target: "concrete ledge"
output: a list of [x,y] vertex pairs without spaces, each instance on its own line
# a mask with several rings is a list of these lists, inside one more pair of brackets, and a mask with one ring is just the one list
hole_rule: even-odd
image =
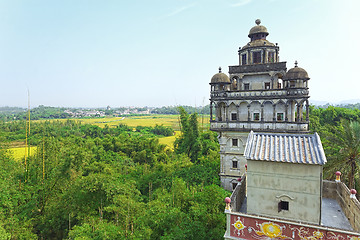
[[324,180],[323,183],[323,197],[326,198],[331,198],[336,200],[342,209],[345,215],[348,219],[352,227],[355,231],[360,232],[360,202],[356,199],[350,199],[350,191],[349,189],[344,183],[340,182],[330,181]]

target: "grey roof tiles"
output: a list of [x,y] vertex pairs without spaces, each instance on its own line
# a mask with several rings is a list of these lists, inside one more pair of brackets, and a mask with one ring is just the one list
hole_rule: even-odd
[[269,133],[256,133],[252,131],[249,134],[246,145],[244,155],[248,160],[257,160],[279,162],[310,164],[322,165],[326,163],[326,157],[319,137],[317,133],[311,134],[291,134]]

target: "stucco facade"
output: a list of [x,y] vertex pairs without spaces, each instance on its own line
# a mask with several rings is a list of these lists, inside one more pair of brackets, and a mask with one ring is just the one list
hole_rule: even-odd
[[230,189],[232,189],[237,185],[239,176],[245,172],[245,168],[246,160],[243,154],[247,139],[248,133],[242,132],[224,132],[219,135],[220,151],[220,170],[221,182],[222,186],[226,186]]
[[[260,161],[248,160],[247,185],[247,213],[277,218],[286,219],[316,224],[320,224],[321,214],[322,165],[312,165],[276,162]],[[279,209],[279,202],[288,202],[288,210],[283,210]]]

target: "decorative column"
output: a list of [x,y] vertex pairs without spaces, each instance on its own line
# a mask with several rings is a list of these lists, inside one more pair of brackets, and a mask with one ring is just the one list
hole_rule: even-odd
[[241,90],[242,83],[244,75],[243,74],[239,74],[241,75],[238,75],[238,80],[237,89],[238,91]]
[[350,199],[356,199],[356,197],[357,191],[355,189],[351,189],[350,192]]
[[230,233],[231,219],[231,211],[230,207],[231,199],[228,197],[226,197],[225,200],[226,205],[224,213],[225,211],[226,215],[226,231],[224,237],[230,237]]
[[270,89],[277,89],[277,87],[274,83],[274,79],[275,73],[274,71],[270,71],[269,74],[271,78],[270,77],[271,81],[270,84],[271,82]]
[[226,115],[226,121],[229,121],[229,115],[228,111],[228,107],[226,104],[225,108],[225,112],[224,112]]
[[275,123],[276,119],[276,104],[273,104],[273,120]]
[[297,113],[296,122],[300,122],[300,105],[301,104],[297,103]]
[[240,119],[240,104],[238,105],[236,105],[237,112],[237,116],[236,121],[239,121]]
[[213,102],[211,100],[210,103],[210,121],[213,121],[213,104],[212,106]]
[[264,106],[265,105],[261,104],[261,122],[265,121],[264,120]]
[[310,101],[306,100],[306,120],[308,123],[309,119],[309,102]]
[[336,177],[335,182],[340,182],[341,180],[340,179],[341,173],[342,172],[338,171],[335,173]]
[[219,105],[215,104],[215,121],[219,121],[219,111],[218,113],[219,109],[218,111],[218,106]]
[[220,172],[222,173],[226,172],[224,170],[224,160],[222,156],[220,154],[221,167]]
[[248,120],[249,122],[251,118],[250,117],[250,104],[248,104],[247,108],[248,106]]
[[287,123],[288,119],[288,101],[285,105],[285,120]]

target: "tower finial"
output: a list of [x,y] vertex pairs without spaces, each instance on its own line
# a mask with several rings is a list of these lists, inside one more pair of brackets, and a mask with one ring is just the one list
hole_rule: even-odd
[[297,66],[298,64],[297,59],[295,62],[295,67],[299,67]]
[[219,67],[219,73],[221,73],[221,67]]
[[260,19],[256,19],[255,22],[258,26],[261,22],[261,20]]

